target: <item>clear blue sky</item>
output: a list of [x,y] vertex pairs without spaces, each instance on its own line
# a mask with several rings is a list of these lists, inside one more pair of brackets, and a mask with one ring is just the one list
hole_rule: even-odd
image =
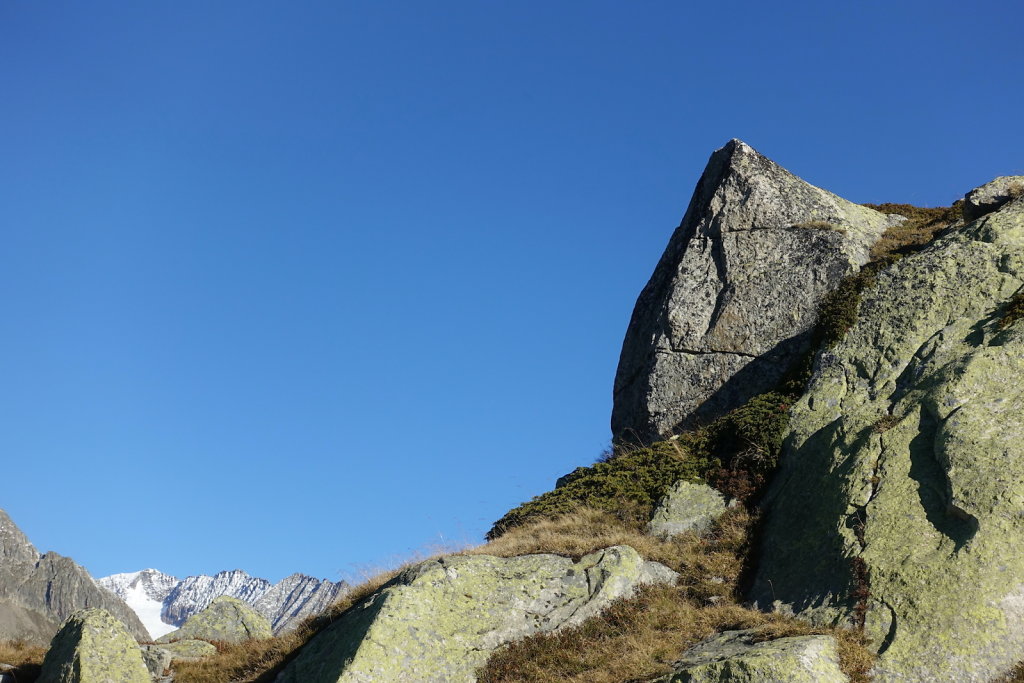
[[97,576],[151,566],[180,575],[240,568],[275,580],[296,570],[333,579],[437,543],[476,541],[503,511],[551,487],[558,475],[594,460],[608,443],[612,378],[632,305],[680,218],[709,153],[736,136],[804,178],[858,202],[902,201],[942,206],[996,175],[1024,172],[1022,5],[1004,2],[712,3],[596,1],[62,2],[0,0],[0,292],[0,442],[5,487],[0,503],[40,547],[72,556]]

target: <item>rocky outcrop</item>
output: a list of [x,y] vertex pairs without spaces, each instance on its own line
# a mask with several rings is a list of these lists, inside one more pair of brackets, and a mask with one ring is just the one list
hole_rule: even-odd
[[4,511],[0,510],[0,622],[0,639],[22,639],[30,642],[45,643],[55,634],[63,621],[80,609],[94,607],[104,609],[123,622],[135,638],[148,641],[149,635],[133,611],[121,600],[96,584],[86,570],[70,559],[54,553],[40,554]]
[[767,513],[753,597],[762,605],[792,610],[818,622],[862,624],[879,652],[875,681],[988,681],[1024,657],[1024,433],[1024,322],[1007,324],[1007,306],[1024,285],[1024,201],[1014,201],[888,267],[862,296],[858,321],[838,345],[820,355],[808,392],[792,409],[791,429],[780,470],[766,499]]
[[847,201],[798,178],[736,139],[712,154],[680,226],[676,229],[648,284],[638,298],[623,345],[615,381],[612,429],[616,441],[646,443],[698,421],[707,421],[774,387],[807,348],[821,298],[866,261],[871,244],[897,219]]
[[614,599],[631,594],[639,584],[674,581],[676,574],[662,565],[644,561],[631,547],[617,546],[585,556],[577,562],[555,555],[531,555],[504,559],[490,556],[453,556],[431,560],[408,569],[371,596],[344,613],[337,621],[309,641],[276,680],[280,683],[311,683],[415,680],[423,683],[476,681],[475,672],[499,645],[539,632],[546,632],[577,624],[600,611]]
[[1024,176],[1000,176],[992,181],[973,190],[965,195],[963,207],[963,216],[966,221],[972,221],[998,209],[1013,199],[1024,195]]
[[150,683],[151,678],[138,645],[121,622],[102,609],[87,609],[75,613],[67,620],[53,639],[44,660],[38,683]]
[[240,643],[248,640],[269,638],[273,636],[268,619],[239,599],[228,596],[220,596],[212,601],[208,607],[200,612],[189,617],[181,628],[161,637],[157,643],[167,643],[189,639],[197,639],[207,641],[221,641],[231,643]]
[[673,673],[653,680],[649,683],[765,683],[772,682],[803,683],[846,683],[850,679],[840,670],[837,646],[834,637],[822,635],[794,636],[759,642],[757,630],[725,631],[708,639],[687,651],[681,660],[675,664]]
[[697,482],[684,481],[677,482],[659,502],[647,527],[647,533],[662,538],[669,538],[686,532],[703,533],[727,510],[727,504],[723,495],[708,485]]

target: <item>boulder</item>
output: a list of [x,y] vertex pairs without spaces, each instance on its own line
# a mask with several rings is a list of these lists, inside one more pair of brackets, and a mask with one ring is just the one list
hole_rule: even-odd
[[38,683],[150,683],[151,678],[138,645],[122,623],[103,609],[92,608],[76,612],[63,625],[51,642],[50,648],[45,657]]
[[680,661],[675,663],[673,673],[653,680],[649,683],[768,683],[785,681],[789,683],[846,683],[850,679],[840,670],[836,639],[825,635],[795,636],[757,642],[757,630],[726,631],[708,639],[688,650]]
[[655,510],[647,528],[649,534],[663,538],[670,538],[685,532],[704,533],[727,509],[725,498],[719,492],[707,485],[683,480],[676,483],[662,499]]
[[171,652],[161,647],[154,645],[144,645],[140,647],[143,660],[151,676],[154,680],[162,678],[164,674],[170,667],[173,660]]
[[801,180],[740,141],[734,139],[711,156],[680,226],[676,229],[651,278],[637,300],[625,338],[615,379],[612,430],[615,441],[647,443],[698,422],[706,422],[744,403],[753,396],[771,390],[809,347],[810,332],[816,321],[819,302],[842,278],[866,262],[870,246],[895,221],[903,220],[852,203]]
[[617,598],[630,595],[640,584],[675,581],[676,574],[663,565],[644,561],[633,548],[618,545],[586,556],[577,561],[554,555],[534,555],[506,558],[481,555],[444,557],[425,562],[404,571],[384,587],[344,613],[335,622],[311,639],[278,677],[278,683],[311,683],[415,680],[421,683],[476,681],[475,672],[498,646],[537,632],[548,632],[581,623]]
[[1024,287],[1024,202],[1017,201],[944,236],[919,253],[904,258],[880,273],[874,286],[863,293],[857,322],[836,346],[820,354],[807,394],[794,405],[780,468],[765,499],[765,522],[752,597],[762,606],[794,611],[816,622],[862,624],[878,652],[875,681],[988,681],[1024,658],[1024,463],[1024,325],[1003,319],[1011,298]]
[[971,221],[996,210],[1011,200],[1024,194],[1024,176],[1000,176],[992,181],[973,190],[965,195],[963,209],[963,213],[965,221]]
[[239,599],[228,596],[219,596],[212,601],[207,608],[189,617],[180,629],[167,634],[158,639],[157,643],[168,643],[189,639],[238,643],[253,639],[263,639],[272,637],[271,627],[267,618]]

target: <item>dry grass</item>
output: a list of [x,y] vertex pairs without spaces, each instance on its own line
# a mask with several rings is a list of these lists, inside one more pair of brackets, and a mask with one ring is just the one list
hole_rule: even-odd
[[14,669],[6,672],[11,675],[16,683],[31,683],[39,677],[42,662],[46,652],[46,648],[41,646],[28,644],[23,641],[0,641],[0,662],[14,666]]
[[218,644],[218,653],[201,661],[176,663],[173,668],[176,683],[268,683],[272,681],[282,666],[289,661],[299,648],[317,633],[328,626],[346,610],[378,590],[409,565],[423,560],[417,559],[399,567],[380,572],[346,592],[343,597],[324,613],[305,619],[295,630],[270,639],[249,641],[238,644]]
[[[863,683],[873,661],[858,633],[837,629],[815,629],[790,617],[760,612],[738,605],[737,589],[749,549],[749,533],[756,521],[742,505],[728,510],[707,535],[684,534],[666,542],[644,534],[641,522],[633,515],[586,508],[532,521],[510,530],[492,542],[461,552],[506,557],[536,553],[555,553],[576,558],[612,545],[631,545],[647,559],[663,562],[681,574],[678,585],[647,587],[632,598],[615,602],[602,614],[575,628],[525,639],[498,650],[480,674],[480,681],[510,683],[514,681],[552,682],[617,682],[665,674],[684,649],[719,631],[760,627],[765,640],[812,633],[830,633],[838,638],[843,668],[855,683]],[[346,610],[390,581],[405,566],[382,573],[354,588],[327,613],[308,620],[292,633],[272,639],[222,647],[217,655],[201,662],[181,663],[175,667],[175,680],[181,683],[213,683],[236,682],[269,683],[297,649]]]
[[[699,641],[720,631],[761,627],[764,640],[815,633],[830,633],[838,639],[842,667],[855,683],[863,683],[873,660],[860,634],[840,629],[816,629],[791,617],[764,613],[738,605],[736,593],[748,548],[748,536],[755,520],[742,508],[731,509],[706,538],[688,534],[671,541],[659,541],[646,536],[605,513],[585,510],[519,528],[475,551],[499,554],[526,552],[540,544],[561,548],[576,556],[615,542],[635,546],[646,558],[658,560],[681,572],[678,585],[647,587],[631,598],[615,602],[605,612],[575,628],[523,639],[498,650],[478,675],[481,683],[556,683],[615,683],[648,678],[667,673],[683,651]],[[594,542],[587,540],[587,528],[594,533]]]
[[962,217],[961,203],[958,202],[949,207],[927,208],[904,204],[887,203],[864,205],[884,213],[901,215],[907,218],[904,222],[888,229],[871,248],[870,261],[878,261],[897,256],[901,256],[919,250],[934,239],[940,232],[951,226]]

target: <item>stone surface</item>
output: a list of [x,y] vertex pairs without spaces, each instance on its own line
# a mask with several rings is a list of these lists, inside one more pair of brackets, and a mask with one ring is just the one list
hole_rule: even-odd
[[86,570],[68,558],[54,553],[40,554],[4,511],[0,510],[0,639],[22,639],[30,643],[44,644],[50,640],[64,621],[73,613],[84,608],[95,607],[105,609],[126,625],[134,637],[140,640],[148,640],[150,636],[133,611],[120,599],[97,585]]
[[663,538],[669,538],[685,532],[704,533],[711,525],[728,507],[723,495],[706,484],[681,481],[675,484],[658,504],[647,528],[649,534]]
[[[1000,322],[1008,300],[1024,286],[1024,202],[1018,201],[942,237],[921,252],[902,259],[878,275],[876,285],[863,294],[858,321],[838,345],[820,355],[808,392],[795,406],[780,469],[765,500],[766,520],[753,597],[765,608],[775,603],[821,623],[863,621],[879,653],[875,681],[989,681],[1024,657],[1024,471],[1024,320],[1002,329]],[[871,596],[863,601],[854,593],[866,589]]]
[[156,679],[164,676],[164,672],[168,670],[173,660],[171,652],[164,648],[154,645],[144,645],[140,647],[144,663],[152,678]]
[[210,643],[202,640],[194,639],[186,639],[169,643],[150,646],[155,648],[159,648],[169,653],[172,661],[192,661],[211,656],[217,652],[216,647]]
[[158,644],[190,639],[236,643],[249,640],[269,638],[273,636],[268,619],[239,599],[228,596],[221,596],[214,599],[207,608],[188,618],[181,628],[157,639]]
[[38,683],[150,683],[151,678],[138,645],[122,623],[104,610],[94,608],[78,611],[66,621],[51,642],[50,648],[45,657]]
[[1024,176],[1001,176],[973,190],[965,195],[963,210],[964,220],[971,221],[998,209],[1013,198],[1021,196],[1024,191]]
[[870,245],[897,219],[847,201],[801,180],[736,139],[712,154],[680,226],[676,229],[648,284],[638,297],[623,345],[615,381],[612,429],[615,440],[647,443],[681,426],[707,421],[774,387],[795,361],[805,352],[820,300],[840,279],[866,262]]
[[850,679],[840,670],[836,641],[830,636],[820,635],[788,637],[756,643],[757,630],[723,632],[706,640],[686,652],[681,660],[674,665],[675,669],[672,674],[655,679],[650,683],[771,683],[775,682],[800,683],[846,683]]
[[640,584],[675,581],[676,574],[662,565],[644,561],[631,547],[617,546],[587,555],[577,562],[555,555],[533,555],[502,559],[485,555],[445,557],[424,562],[403,572],[383,588],[343,614],[336,622],[309,641],[278,678],[279,683],[312,683],[416,680],[421,683],[476,681],[475,673],[497,646],[528,635],[577,624],[598,613],[614,599],[631,594]]

